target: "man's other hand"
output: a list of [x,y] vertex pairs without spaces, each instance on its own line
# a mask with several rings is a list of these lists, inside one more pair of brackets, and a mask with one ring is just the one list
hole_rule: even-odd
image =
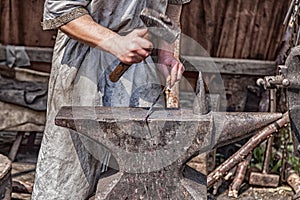
[[107,46],[105,47],[110,50],[108,51],[113,54],[122,62],[130,65],[135,63],[139,63],[143,60],[150,55],[153,47],[153,45],[147,38],[148,33],[147,29],[137,29],[125,36],[116,35],[116,36],[109,39],[105,41],[103,41],[102,45]]
[[183,64],[178,60],[175,58],[172,52],[161,50],[159,54],[158,61],[158,65],[159,71],[163,74],[166,79],[167,85],[168,87],[172,87],[175,83],[176,82],[180,80],[185,69]]

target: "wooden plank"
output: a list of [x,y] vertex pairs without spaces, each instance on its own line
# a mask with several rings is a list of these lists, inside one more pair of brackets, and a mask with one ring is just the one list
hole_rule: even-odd
[[[221,74],[246,75],[255,75],[262,76],[271,75],[275,75],[277,66],[275,61],[252,60],[246,59],[240,59],[218,58],[205,57],[193,56],[183,56],[181,57],[189,63],[185,63],[186,67],[186,71],[196,72],[200,70],[205,73],[211,73],[220,72]],[[52,48],[30,47],[24,47],[29,57],[31,62],[42,62],[51,63],[53,50]],[[4,45],[0,45],[0,60],[6,60],[6,50]],[[191,65],[187,64],[190,63]]]
[[35,62],[45,62],[50,63],[52,62],[52,58],[53,50],[52,48],[48,48],[32,47],[25,47],[26,51],[30,59],[31,60]]
[[[25,47],[25,51],[26,51],[31,62],[40,62],[51,63],[52,60],[53,48],[32,47],[31,47]],[[0,60],[6,60],[6,46],[2,45],[0,45]]]
[[27,0],[23,1],[9,0],[0,1],[0,39],[0,43],[4,44],[28,46],[52,47],[54,44],[57,30],[44,31],[42,30],[41,23],[43,16],[44,4],[45,0]]
[[181,20],[182,28],[182,32],[189,37],[185,37],[183,41],[181,50],[182,54],[187,55],[199,56],[203,53],[199,47],[206,50],[206,54],[216,57],[252,59],[271,60],[275,60],[278,52],[281,46],[282,35],[284,28],[282,25],[286,12],[288,9],[289,2],[285,0],[255,0],[251,1],[233,0],[200,0],[196,1],[192,1],[188,4],[184,5]]
[[186,71],[192,71],[196,72],[200,70],[204,73],[219,73],[223,74],[242,75],[253,75],[258,76],[275,75],[277,67],[275,61],[250,60],[246,59],[239,59],[217,58],[203,57],[193,56],[182,56],[183,60],[188,61],[185,63]]

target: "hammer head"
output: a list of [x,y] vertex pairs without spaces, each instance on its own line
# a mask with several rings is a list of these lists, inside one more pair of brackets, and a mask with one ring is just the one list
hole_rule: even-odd
[[175,25],[175,24],[170,18],[163,14],[158,12],[155,10],[147,8],[144,8],[141,13],[140,16],[146,27],[148,27],[150,32],[154,35],[163,39],[169,43],[173,43],[179,37],[180,33],[180,28]]
[[249,184],[254,185],[268,187],[277,187],[279,183],[280,176],[276,174],[269,174],[265,173],[251,172],[249,182]]

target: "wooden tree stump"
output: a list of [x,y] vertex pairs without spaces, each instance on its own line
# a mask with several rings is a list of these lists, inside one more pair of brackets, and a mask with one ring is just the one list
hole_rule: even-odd
[[10,160],[7,157],[0,154],[0,199],[5,200],[10,200],[11,198],[12,185],[11,172],[12,165]]

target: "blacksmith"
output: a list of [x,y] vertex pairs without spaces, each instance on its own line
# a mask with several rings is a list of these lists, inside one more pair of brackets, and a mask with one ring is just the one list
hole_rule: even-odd
[[[172,84],[180,78],[184,70],[183,65],[173,57],[172,45],[160,40],[159,49],[165,49],[158,52],[160,67],[155,66],[150,56],[154,44],[146,38],[147,30],[139,17],[143,8],[148,7],[178,20],[180,15],[182,5],[190,0],[50,0],[46,0],[44,8],[43,29],[59,29],[54,50],[51,75],[49,84],[48,99],[47,121],[38,160],[33,194],[31,199],[50,200],[74,200],[87,199],[93,195],[100,174],[107,169],[110,153],[102,146],[76,133],[54,125],[54,119],[59,109],[63,106],[111,106],[115,107],[122,106],[150,106],[153,100],[158,94],[160,90],[160,83],[158,77],[158,71],[166,77],[171,76]],[[117,83],[112,83],[109,79],[109,73],[121,62],[132,65]]]

